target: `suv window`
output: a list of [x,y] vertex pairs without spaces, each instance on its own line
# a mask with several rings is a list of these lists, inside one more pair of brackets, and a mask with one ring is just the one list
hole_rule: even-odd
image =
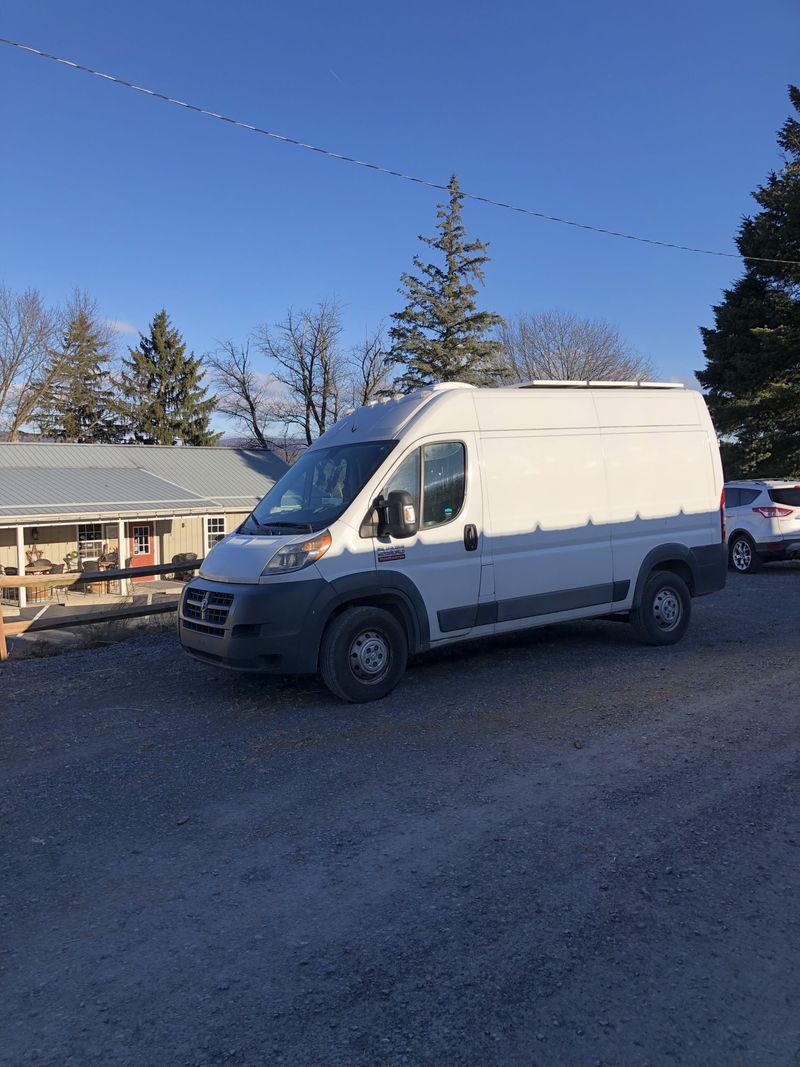
[[769,490],[769,496],[774,503],[792,507],[800,507],[800,487],[795,486],[786,488],[772,489]]
[[761,492],[760,490],[746,489],[740,489],[740,506],[748,505],[752,503],[757,499]]
[[725,488],[725,504],[726,508],[734,508],[740,506],[741,500],[741,491],[739,488]]

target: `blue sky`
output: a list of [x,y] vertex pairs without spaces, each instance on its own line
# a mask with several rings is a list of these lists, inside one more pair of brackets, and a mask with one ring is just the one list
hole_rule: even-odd
[[[730,251],[740,216],[753,208],[749,193],[779,161],[774,135],[790,110],[785,86],[799,80],[800,8],[788,0],[759,5],[732,0],[544,4],[453,2],[362,3],[140,2],[136,4],[5,0],[0,33],[149,87],[326,147],[443,182],[455,171],[466,189],[550,213],[674,242]],[[433,232],[437,193],[249,134],[5,47],[0,47],[0,115],[4,163],[0,171],[0,279],[16,290],[35,285],[54,303],[79,285],[96,297],[106,317],[142,328],[163,304],[196,352],[207,351],[221,338],[243,339],[258,322],[275,321],[285,310],[335,295],[345,304],[346,338],[352,341],[400,306],[397,285],[418,247],[417,234]],[[470,233],[492,243],[482,304],[506,315],[555,307],[610,321],[669,378],[687,378],[703,361],[698,325],[710,321],[710,307],[741,270],[739,262],[637,245],[469,203],[464,216]]]

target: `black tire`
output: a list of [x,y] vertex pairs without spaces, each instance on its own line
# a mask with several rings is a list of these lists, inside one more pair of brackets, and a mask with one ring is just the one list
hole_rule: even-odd
[[738,573],[753,573],[761,569],[762,562],[756,551],[755,544],[749,536],[742,532],[738,532],[731,536],[729,544],[729,567]]
[[323,637],[320,652],[320,673],[325,684],[334,695],[348,702],[359,703],[381,699],[393,690],[405,671],[408,653],[408,643],[404,628],[391,613],[381,608],[364,606],[348,608],[329,624]]
[[647,578],[639,604],[630,612],[630,621],[637,639],[651,645],[672,645],[684,636],[691,617],[691,595],[683,579],[669,571],[655,571]]

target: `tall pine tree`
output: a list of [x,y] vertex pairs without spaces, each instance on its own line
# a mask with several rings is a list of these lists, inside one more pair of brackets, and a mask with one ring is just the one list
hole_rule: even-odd
[[210,417],[215,401],[202,384],[204,373],[200,359],[186,352],[186,345],[177,329],[171,324],[166,309],[161,309],[151,322],[148,335],[140,334],[139,346],[129,349],[129,358],[123,360],[124,366],[120,381],[120,409],[128,436],[138,442],[171,445],[179,441],[187,445],[211,445],[222,435],[210,431]]
[[114,392],[111,382],[109,362],[113,353],[111,332],[98,315],[96,304],[86,293],[76,291],[67,308],[65,325],[60,348],[54,356],[63,369],[42,397],[35,418],[43,435],[61,441],[88,442],[106,442],[120,440],[120,429],[115,414]]
[[463,197],[454,174],[449,181],[449,203],[437,206],[437,236],[419,238],[440,255],[442,263],[423,263],[418,254],[413,261],[417,275],[403,273],[399,291],[407,300],[405,309],[392,315],[393,325],[390,330],[392,345],[390,360],[393,365],[404,368],[393,384],[403,392],[437,382],[459,381],[477,385],[496,385],[504,376],[501,344],[487,335],[503,321],[493,312],[476,310],[477,282],[484,283],[483,266],[488,262],[487,245],[479,240],[467,241],[461,212]]
[[[778,133],[778,143],[784,155],[784,165],[752,194],[761,210],[742,221],[736,242],[747,269],[714,310],[715,328],[702,328],[707,366],[696,375],[704,387],[717,428],[723,436],[727,476],[800,476],[800,119],[791,115]],[[800,115],[800,89],[790,85],[789,96],[795,111]]]

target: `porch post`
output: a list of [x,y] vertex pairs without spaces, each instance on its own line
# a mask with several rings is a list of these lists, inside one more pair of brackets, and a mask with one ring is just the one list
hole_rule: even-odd
[[[16,526],[16,540],[18,573],[21,577],[25,575],[26,561],[24,547],[24,526]],[[27,591],[23,584],[18,589],[18,603],[20,609],[25,608],[27,604]]]
[[[125,567],[126,548],[125,523],[124,519],[118,519],[118,565],[121,570]],[[119,579],[120,593],[123,595],[127,595],[129,591],[129,579]]]

